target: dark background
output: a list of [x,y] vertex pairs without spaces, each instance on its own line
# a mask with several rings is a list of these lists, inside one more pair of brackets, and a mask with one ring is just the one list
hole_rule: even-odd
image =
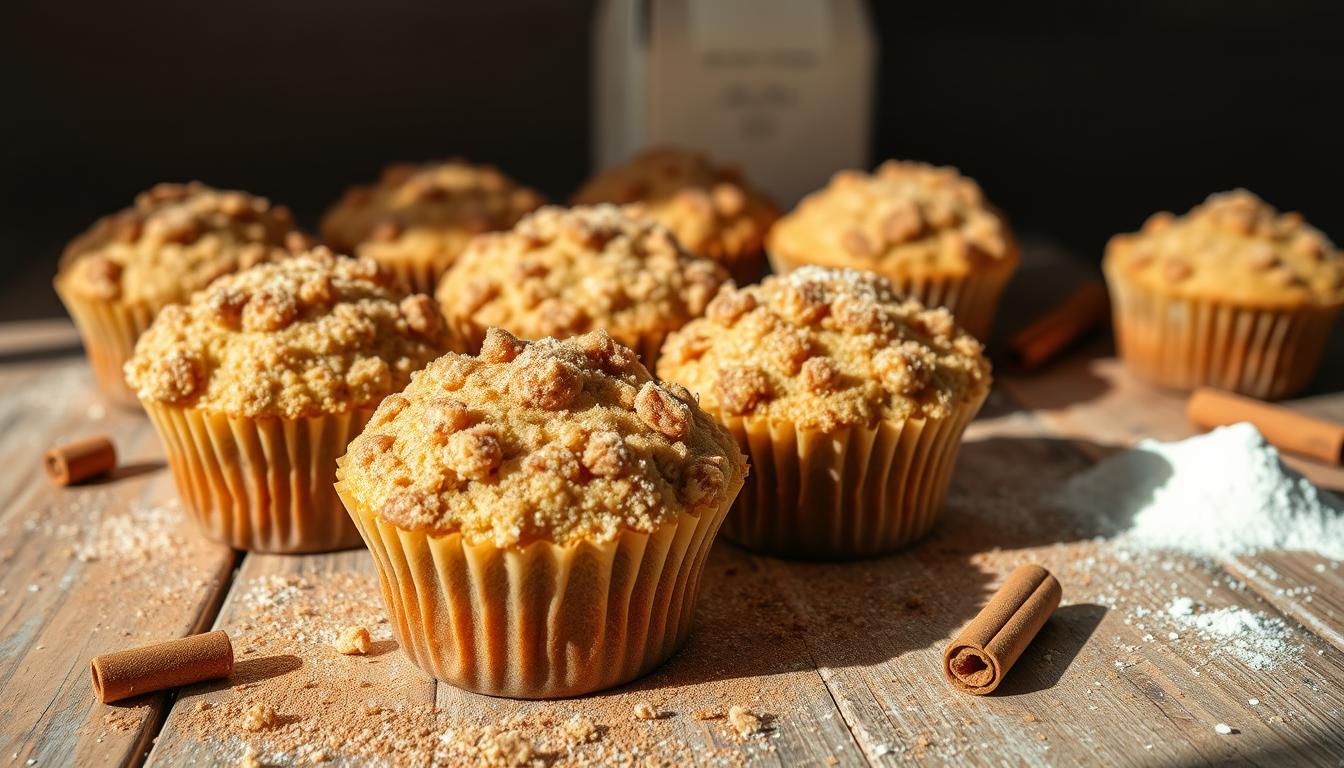
[[[12,1],[0,4],[0,76],[4,97],[2,181],[0,319],[61,315],[49,283],[60,248],[97,216],[127,205],[136,192],[162,180],[202,179],[213,185],[251,190],[292,206],[306,226],[351,182],[369,180],[386,161],[461,155],[492,163],[560,200],[589,172],[589,51],[592,4],[535,0],[460,3],[278,1],[91,3]],[[870,8],[881,40],[874,158],[899,157],[954,164],[978,179],[1021,230],[1056,239],[1078,258],[1096,261],[1109,234],[1134,228],[1154,209],[1186,210],[1212,191],[1245,185],[1281,208],[1299,210],[1337,240],[1344,239],[1344,161],[1339,104],[1344,83],[1344,3],[1147,0],[1122,4],[1065,2],[933,9],[924,4],[874,2]]]

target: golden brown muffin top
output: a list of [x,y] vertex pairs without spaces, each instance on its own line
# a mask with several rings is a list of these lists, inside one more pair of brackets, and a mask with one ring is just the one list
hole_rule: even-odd
[[893,160],[883,163],[873,174],[845,170],[834,175],[826,187],[807,196],[772,228],[766,247],[772,252],[796,262],[874,270],[911,275],[961,276],[982,268],[1017,264],[1019,249],[1003,216],[987,203],[978,184],[950,167],[937,167],[923,163]]
[[1241,189],[1213,195],[1181,218],[1165,211],[1151,216],[1138,233],[1115,235],[1107,245],[1106,268],[1163,294],[1179,297],[1220,298],[1261,306],[1339,305],[1344,302],[1344,255],[1324,234],[1306,224],[1299,213],[1281,213],[1249,191]]
[[459,532],[469,541],[516,547],[539,539],[558,543],[611,541],[624,530],[650,532],[683,513],[711,515],[737,495],[746,473],[745,459],[730,436],[699,408],[694,398],[680,386],[656,382],[634,354],[600,329],[569,340],[524,341],[491,327],[478,357],[449,353],[415,375],[404,392],[388,396],[341,462],[341,481],[346,492],[394,526],[438,534]]
[[183,301],[221,275],[286,256],[291,250],[306,247],[308,239],[296,230],[289,209],[244,192],[216,190],[198,182],[183,184],[162,183],[137,196],[132,207],[105,217],[68,245],[62,258],[58,278],[62,288],[86,298],[111,302],[145,303],[155,307]]
[[376,185],[351,187],[324,217],[320,227],[323,237],[336,250],[388,260],[440,256],[455,257],[475,235],[510,228],[524,215],[545,203],[542,195],[513,181],[495,168],[454,160],[416,164],[397,164],[387,167]]
[[961,404],[982,400],[990,384],[990,366],[978,341],[957,327],[944,308],[926,309],[918,301],[897,297],[886,279],[869,272],[808,266],[742,289],[725,288],[710,304],[705,318],[692,322],[668,338],[657,367],[660,378],[677,382],[697,393],[704,408],[724,416],[755,416],[825,431],[915,417],[945,418]]
[[703,154],[675,148],[666,147],[646,150],[623,165],[607,169],[587,181],[574,196],[573,204],[586,205],[601,203],[640,204],[652,218],[670,229],[681,243],[692,252],[726,264],[762,253],[766,234],[779,215],[776,205],[766,196],[746,183],[736,168],[714,164]]
[[277,262],[260,265],[220,279],[194,295],[190,303],[165,307],[137,342],[133,358],[125,366],[127,381],[142,399],[236,416],[297,418],[373,406],[408,383],[411,373],[446,351],[446,333],[442,317],[432,299],[422,294],[407,295],[395,287],[390,276],[375,261],[336,256],[323,247]]
[[568,337],[604,327],[618,340],[633,345],[644,335],[669,332],[699,315],[727,278],[725,271],[712,261],[691,255],[679,245],[670,231],[651,219],[612,205],[570,208],[546,207],[524,218],[511,231],[481,236],[474,241],[441,280],[436,295],[448,318],[468,317],[478,326],[498,326],[524,338]]

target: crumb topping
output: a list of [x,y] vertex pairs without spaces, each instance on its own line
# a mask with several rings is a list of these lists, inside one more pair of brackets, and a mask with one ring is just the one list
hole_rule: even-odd
[[156,307],[185,300],[220,276],[288,255],[291,250],[306,247],[309,241],[295,228],[290,210],[244,192],[216,190],[198,182],[183,184],[160,184],[137,196],[133,206],[103,218],[65,248],[58,279],[69,290],[91,299],[149,304]]
[[826,187],[805,197],[795,209],[780,220],[769,234],[768,250],[797,262],[885,271],[898,268],[904,274],[963,275],[981,267],[1016,263],[1019,249],[1002,215],[986,201],[978,184],[950,167],[936,167],[921,162],[886,161],[872,174],[849,170],[836,173]]
[[706,410],[734,416],[763,416],[823,430],[914,417],[943,418],[960,403],[982,398],[990,385],[990,367],[977,340],[956,327],[950,314],[943,308],[927,309],[914,300],[899,298],[885,279],[869,272],[805,267],[783,276],[771,276],[759,285],[724,289],[711,303],[704,319],[696,320],[668,338],[658,365],[659,377],[682,384],[697,394]]
[[572,208],[546,207],[524,218],[512,231],[482,236],[474,241],[441,281],[436,296],[448,318],[465,318],[478,327],[498,326],[524,338],[569,337],[604,327],[620,342],[635,346],[641,338],[674,330],[700,314],[728,275],[712,261],[688,254],[668,230],[653,220],[612,205]]
[[712,513],[735,495],[745,477],[745,460],[729,435],[705,414],[682,386],[656,382],[635,356],[601,329],[570,340],[525,342],[500,329],[490,329],[479,357],[448,353],[414,376],[404,392],[387,397],[341,461],[341,481],[348,493],[396,527],[439,534],[459,532],[470,542],[490,541],[501,547],[534,542],[610,541],[626,529],[649,532],[682,513]]
[[520,185],[493,167],[474,165],[458,158],[445,161],[388,166],[376,184],[352,187],[325,216],[321,225],[322,235],[336,250],[388,260],[439,256],[451,262],[473,237],[482,233],[508,229],[527,213],[545,203],[541,194]]
[[1328,305],[1344,304],[1344,254],[1324,234],[1305,223],[1300,213],[1281,213],[1248,190],[1240,189],[1216,194],[1180,218],[1163,211],[1150,217],[1140,232],[1114,236],[1107,247],[1106,264],[1152,289],[1171,295],[1194,297],[1224,297],[1257,304],[1275,305],[1313,303]]
[[766,196],[746,183],[736,168],[714,164],[703,154],[667,147],[647,150],[635,156],[627,164],[607,169],[588,180],[572,199],[577,206],[603,203],[640,204],[649,216],[670,229],[681,243],[692,252],[727,265],[762,254],[766,234],[779,215],[776,205]]
[[391,277],[372,260],[340,257],[321,247],[278,262],[264,264],[220,279],[194,296],[189,304],[167,306],[137,343],[134,356],[126,365],[126,379],[143,399],[249,417],[276,416],[295,418],[371,406],[409,382],[410,374],[445,351],[447,336],[442,317],[431,299],[421,294],[405,295],[391,285]]

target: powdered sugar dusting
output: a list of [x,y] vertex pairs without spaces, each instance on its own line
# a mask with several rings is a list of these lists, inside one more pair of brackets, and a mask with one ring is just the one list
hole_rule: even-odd
[[1268,444],[1253,424],[1241,423],[1178,442],[1141,441],[1135,449],[1113,456],[1071,480],[1057,498],[1064,507],[1080,515],[1102,516],[1123,544],[1146,549],[1172,549],[1214,559],[1267,549],[1308,550],[1335,559],[1344,559],[1344,503],[1282,464],[1277,449]]

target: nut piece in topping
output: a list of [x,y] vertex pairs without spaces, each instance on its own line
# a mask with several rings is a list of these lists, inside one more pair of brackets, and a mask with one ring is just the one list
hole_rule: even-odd
[[502,449],[492,428],[484,423],[453,435],[449,438],[446,448],[448,452],[448,465],[461,476],[478,480],[487,479],[502,462]]
[[721,370],[715,385],[715,395],[722,408],[728,413],[735,415],[747,414],[756,408],[758,404],[768,399],[771,390],[768,378],[758,369],[751,367],[738,367]]
[[641,388],[635,398],[635,410],[645,424],[671,439],[678,440],[686,436],[689,420],[689,410],[686,404],[677,399],[653,382],[646,382]]
[[343,630],[333,643],[333,647],[340,653],[346,655],[367,655],[371,648],[371,638],[367,628],[360,626],[351,626]]
[[581,459],[584,467],[595,476],[613,478],[623,475],[633,459],[630,449],[626,445],[621,435],[613,431],[600,431],[590,434]]
[[522,341],[507,331],[496,327],[492,327],[487,330],[480,352],[479,357],[483,362],[498,363],[507,363],[515,359],[526,347],[526,342]]
[[519,375],[517,382],[519,398],[524,404],[549,410],[560,410],[569,406],[582,391],[583,383],[580,371],[573,364],[551,357],[544,357],[527,361]]

